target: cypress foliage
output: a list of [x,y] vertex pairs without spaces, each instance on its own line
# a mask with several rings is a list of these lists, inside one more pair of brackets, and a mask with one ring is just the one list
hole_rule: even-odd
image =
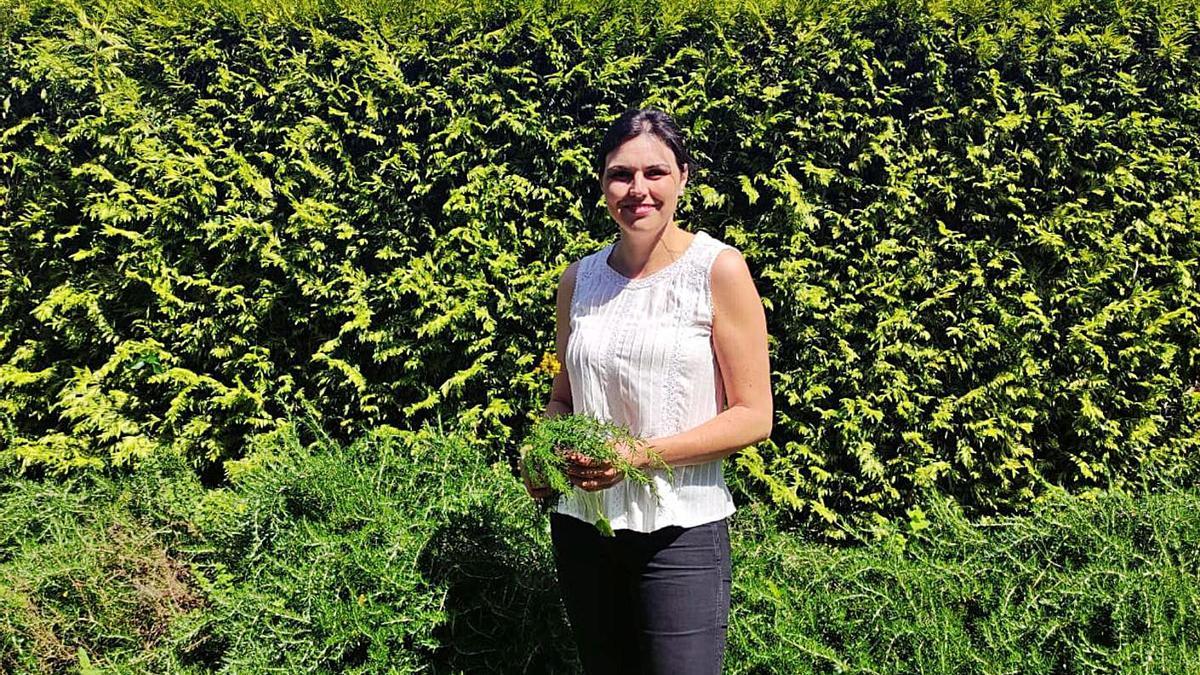
[[22,4],[8,14],[0,60],[0,440],[7,461],[56,471],[129,462],[168,445],[201,465],[241,456],[247,438],[306,408],[338,439],[382,423],[413,429],[433,419],[455,421],[506,454],[547,395],[537,360],[552,344],[554,284],[567,263],[603,245],[615,232],[598,202],[591,152],[605,126],[627,107],[653,104],[673,114],[692,138],[701,166],[681,207],[680,220],[743,249],[767,303],[778,414],[775,436],[736,459],[739,483],[838,534],[849,518],[900,513],[926,486],[948,491],[973,511],[1024,506],[1052,482],[1081,492],[1194,468],[1198,419],[1196,262],[1200,174],[1200,47],[1192,4],[1093,1],[977,7],[890,2],[821,10],[772,4],[681,10],[669,3],[606,11],[586,3],[551,12],[536,3],[368,13],[317,11],[290,21],[234,3],[198,4],[185,16],[148,8]]

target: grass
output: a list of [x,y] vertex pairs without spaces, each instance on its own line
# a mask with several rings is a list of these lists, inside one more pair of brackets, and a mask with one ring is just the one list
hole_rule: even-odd
[[164,534],[138,520],[115,483],[96,477],[74,477],[62,482],[38,482],[10,479],[0,486],[0,672],[59,672],[76,663],[81,654],[103,655],[108,662],[124,664],[126,668],[145,673],[174,660],[173,655],[181,646],[173,641],[172,629],[183,625],[183,620],[202,611],[205,603],[186,564],[168,550]]

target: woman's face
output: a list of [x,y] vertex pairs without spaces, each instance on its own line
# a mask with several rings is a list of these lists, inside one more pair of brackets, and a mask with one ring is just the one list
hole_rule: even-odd
[[608,154],[601,183],[609,213],[624,231],[658,231],[671,222],[678,199],[687,180],[687,166],[681,171],[670,148],[655,135],[644,133],[627,140]]

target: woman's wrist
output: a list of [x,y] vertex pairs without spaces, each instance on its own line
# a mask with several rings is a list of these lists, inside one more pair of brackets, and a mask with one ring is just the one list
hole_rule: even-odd
[[637,439],[631,444],[627,444],[626,456],[628,460],[636,469],[643,470],[655,468],[661,468],[662,464],[661,460],[657,460],[653,453],[653,447],[649,440],[641,439]]

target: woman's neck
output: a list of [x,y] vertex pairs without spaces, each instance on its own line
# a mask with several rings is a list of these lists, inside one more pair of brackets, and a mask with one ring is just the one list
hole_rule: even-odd
[[631,234],[623,231],[608,260],[608,264],[621,274],[629,278],[638,278],[652,274],[676,261],[689,246],[694,235],[681,229],[673,222],[657,232],[639,233]]

